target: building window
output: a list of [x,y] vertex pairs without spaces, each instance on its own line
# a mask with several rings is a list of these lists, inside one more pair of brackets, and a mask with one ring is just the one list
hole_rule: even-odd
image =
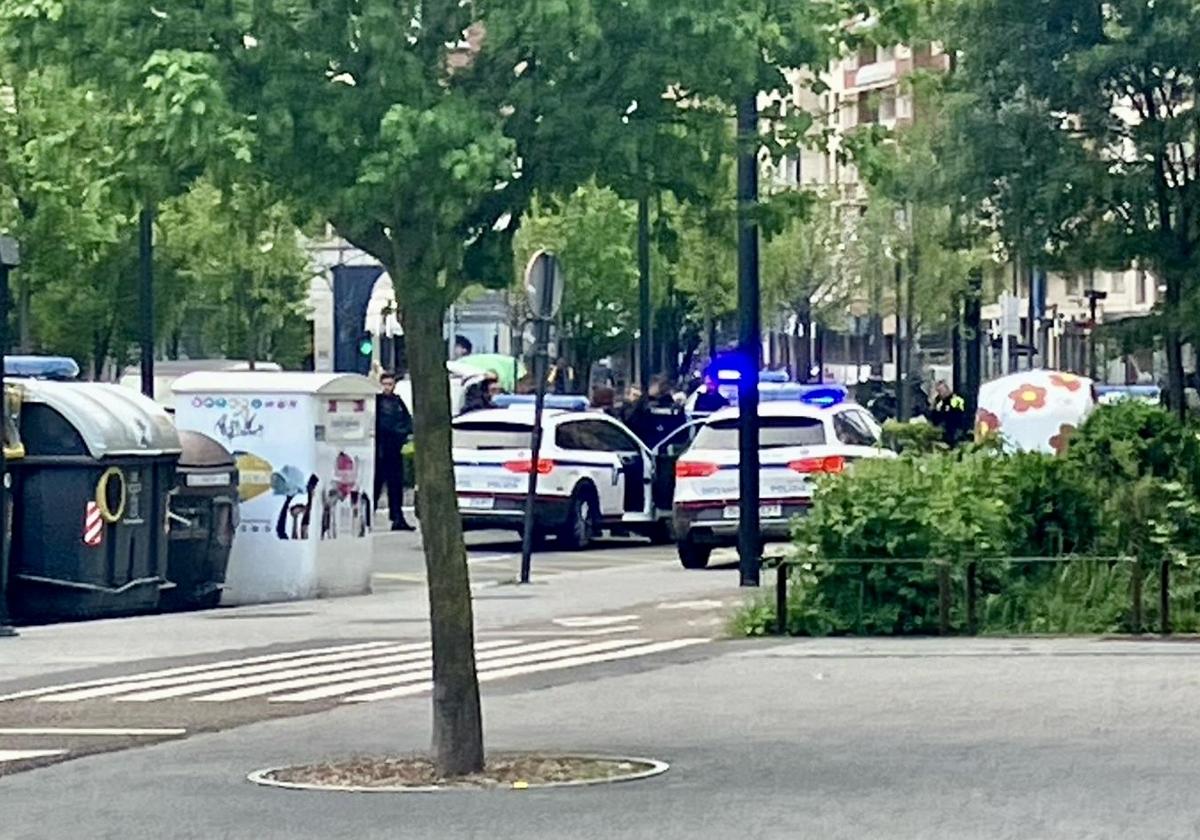
[[1126,283],[1126,275],[1124,271],[1110,273],[1110,289],[1112,293],[1119,295],[1125,294],[1127,290]]
[[878,123],[879,119],[879,113],[878,102],[875,97],[868,94],[860,94],[858,99],[857,116],[857,124],[862,125]]
[[892,61],[895,57],[895,46],[886,46],[884,47],[879,47],[877,53],[877,61],[881,62]]
[[864,44],[857,50],[857,59],[858,67],[863,67],[872,64],[876,62],[876,46],[873,44]]
[[1137,304],[1146,304],[1148,301],[1148,281],[1146,273],[1143,269],[1138,269],[1136,273],[1135,286],[1135,299]]
[[1079,297],[1081,294],[1081,283],[1079,275],[1069,273],[1064,276],[1064,285],[1066,297]]
[[881,92],[879,104],[879,121],[883,122],[896,120],[897,115],[897,100],[896,91],[893,87]]

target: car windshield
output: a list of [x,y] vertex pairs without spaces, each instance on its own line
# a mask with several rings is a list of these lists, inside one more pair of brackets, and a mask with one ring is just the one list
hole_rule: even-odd
[[528,424],[508,422],[463,422],[454,424],[452,431],[453,447],[459,449],[484,450],[511,449],[529,449],[531,442],[532,425]]
[[[760,449],[820,445],[826,443],[824,424],[820,419],[809,417],[760,417]],[[699,431],[693,444],[693,449],[722,450],[733,450],[738,448],[738,421],[736,417],[705,424]]]

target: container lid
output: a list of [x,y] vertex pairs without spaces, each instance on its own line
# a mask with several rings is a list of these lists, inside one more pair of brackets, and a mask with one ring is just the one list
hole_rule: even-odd
[[358,374],[256,371],[205,371],[190,373],[181,377],[172,384],[174,394],[226,394],[231,393],[365,396],[378,394],[379,388],[372,380]]
[[80,434],[90,454],[96,459],[124,455],[152,456],[180,453],[180,440],[170,416],[162,407],[138,393],[114,384],[100,383],[29,380],[23,383],[25,403],[45,405],[62,415]]
[[193,468],[227,467],[231,468],[235,466],[235,459],[228,450],[217,441],[210,437],[197,432],[189,431],[178,431],[182,449],[179,465],[182,469]]
[[80,372],[78,364],[72,359],[68,357],[13,355],[15,356],[5,356],[5,375],[16,377],[46,379],[62,381],[77,379]]

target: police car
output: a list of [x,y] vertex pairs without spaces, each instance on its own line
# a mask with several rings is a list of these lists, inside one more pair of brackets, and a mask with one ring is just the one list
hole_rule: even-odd
[[534,413],[532,397],[498,397],[497,408],[474,411],[457,417],[452,424],[453,454],[459,511],[466,529],[522,529],[526,496],[531,471],[537,473],[535,518],[538,536],[553,535],[564,548],[583,549],[603,530],[642,533],[657,541],[669,541],[671,486],[665,480],[673,480],[673,453],[687,444],[687,430],[650,451],[624,424],[600,411],[589,410],[585,398],[547,397],[542,424],[542,440],[537,464],[532,462],[531,447]]
[[[838,386],[764,386],[760,386],[760,520],[764,539],[788,539],[791,519],[806,512],[811,504],[814,480],[821,475],[841,472],[856,459],[896,456],[881,447],[881,428],[865,408],[847,401],[845,389]],[[738,409],[734,406],[714,413],[700,426],[690,447],[676,461],[673,524],[681,564],[686,568],[704,568],[716,546],[736,545],[739,526],[739,495]]]

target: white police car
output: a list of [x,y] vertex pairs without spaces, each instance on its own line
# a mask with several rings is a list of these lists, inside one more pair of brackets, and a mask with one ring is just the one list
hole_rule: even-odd
[[[815,476],[843,471],[851,462],[863,458],[895,457],[894,453],[880,447],[881,428],[865,408],[846,401],[846,391],[838,386],[786,386],[760,387],[760,520],[764,539],[788,539],[791,518],[805,513],[811,504]],[[680,560],[685,568],[704,568],[716,546],[736,545],[739,526],[739,494],[738,409],[733,407],[714,412],[700,427],[692,444],[676,461],[673,522]]]
[[[501,397],[496,402],[503,407],[470,412],[455,419],[452,426],[454,468],[459,510],[466,529],[522,529],[530,471],[537,470],[535,514],[538,535],[553,535],[566,548],[584,548],[604,529],[642,533],[656,540],[669,541],[671,487],[655,483],[656,475],[673,480],[672,461],[659,467],[659,458],[670,460],[671,443],[651,453],[625,425],[602,412],[589,410],[586,398],[546,398],[538,463],[532,464],[531,441],[534,419],[533,398]],[[684,435],[675,437],[687,445]]]

